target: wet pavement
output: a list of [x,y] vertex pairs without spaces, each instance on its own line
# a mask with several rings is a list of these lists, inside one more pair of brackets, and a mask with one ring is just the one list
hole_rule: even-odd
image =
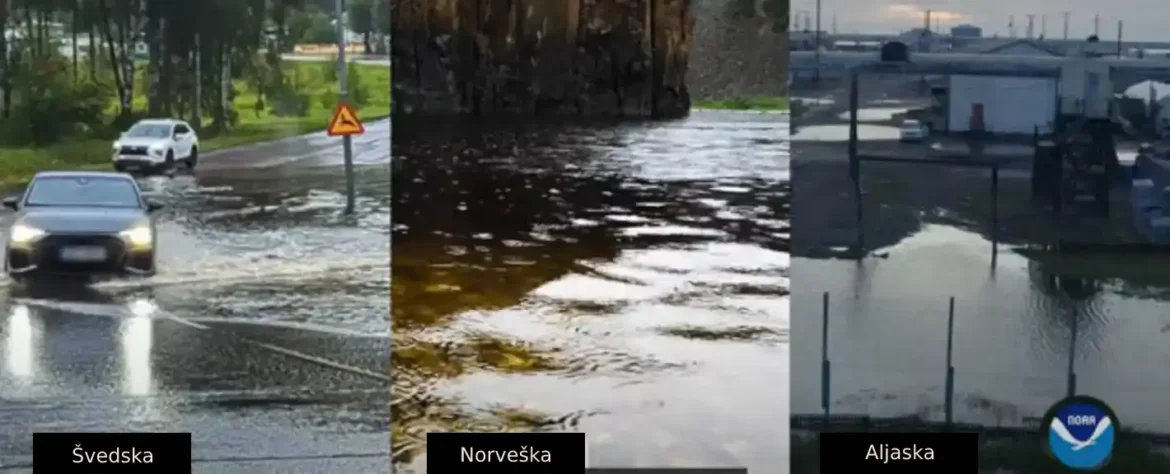
[[786,114],[703,112],[684,120],[636,124],[468,124],[415,122],[395,127],[393,273],[392,445],[397,472],[424,473],[426,431],[586,431],[590,466],[747,466],[754,472],[772,472],[788,463],[788,126]]
[[389,124],[367,124],[367,134],[355,140],[358,183],[357,214],[345,217],[339,140],[313,136],[204,155],[196,176],[142,177],[140,183],[151,198],[168,206],[158,216],[158,275],[149,279],[103,282],[88,286],[22,286],[0,281],[0,458],[0,472],[26,472],[30,465],[32,431],[192,431],[194,473],[388,472],[389,466],[387,418],[389,279]]

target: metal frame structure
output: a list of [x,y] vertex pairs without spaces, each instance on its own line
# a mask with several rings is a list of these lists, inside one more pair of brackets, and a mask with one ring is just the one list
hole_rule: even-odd
[[996,67],[992,64],[953,63],[944,65],[907,62],[877,62],[850,70],[849,127],[848,156],[855,203],[855,222],[857,230],[856,251],[859,259],[865,256],[863,199],[861,189],[861,161],[984,168],[991,170],[991,182],[989,191],[992,219],[990,233],[992,244],[992,265],[996,261],[998,245],[998,188],[999,164],[991,160],[959,160],[960,156],[937,158],[908,158],[859,154],[858,120],[859,98],[859,77],[864,74],[948,75],[967,75],[1013,77],[1032,77],[1053,78],[1059,81],[1060,67],[1036,67],[1023,70],[1015,66]]
[[[955,157],[918,159],[860,154],[858,134],[859,76],[869,74],[938,75],[946,76],[961,75],[1005,77],[1054,78],[1059,86],[1062,66],[1070,59],[1065,57],[1038,57],[996,56],[961,54],[928,54],[911,56],[909,61],[882,61],[878,59],[850,68],[849,123],[849,135],[848,148],[851,178],[853,182],[857,232],[856,249],[858,258],[862,258],[866,253],[864,245],[864,222],[860,164],[864,161],[877,162],[955,166],[985,168],[991,171],[990,193],[992,220],[990,234],[992,245],[992,261],[994,266],[996,260],[998,243],[998,184],[999,164],[993,161],[979,160],[959,160]],[[1109,58],[1097,58],[1114,63],[1110,67],[1110,76],[1122,71],[1135,73],[1141,77],[1170,77],[1170,61],[1143,61]]]

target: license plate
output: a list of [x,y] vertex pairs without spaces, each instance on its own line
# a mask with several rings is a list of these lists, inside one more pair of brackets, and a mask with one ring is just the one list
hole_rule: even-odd
[[61,261],[74,262],[98,262],[106,260],[107,256],[106,249],[102,247],[82,246],[77,247],[66,247],[61,249],[60,255]]

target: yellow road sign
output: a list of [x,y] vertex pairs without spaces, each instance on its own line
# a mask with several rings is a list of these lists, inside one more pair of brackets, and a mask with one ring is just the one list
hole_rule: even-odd
[[338,106],[330,121],[327,133],[330,136],[358,135],[364,133],[364,126],[350,105],[346,103],[342,102]]

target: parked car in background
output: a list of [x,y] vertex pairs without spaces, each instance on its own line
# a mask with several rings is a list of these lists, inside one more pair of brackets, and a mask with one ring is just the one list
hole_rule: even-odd
[[925,140],[929,135],[929,127],[917,120],[904,120],[900,127],[900,140],[904,142],[919,142]]
[[194,169],[198,160],[199,140],[194,130],[184,121],[169,119],[148,119],[137,122],[119,137],[113,144],[113,168],[119,172],[138,171],[156,171],[160,169],[171,169],[178,163],[183,163],[187,169]]

